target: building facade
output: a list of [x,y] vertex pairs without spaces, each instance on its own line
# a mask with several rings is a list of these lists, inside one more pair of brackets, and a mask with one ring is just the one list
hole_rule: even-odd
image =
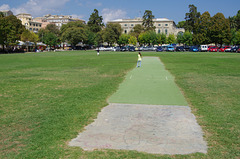
[[53,15],[50,14],[46,15],[44,17],[40,17],[34,18],[34,21],[37,21],[43,23],[43,27],[47,26],[45,25],[52,23],[50,24],[54,24],[60,28],[62,28],[60,27],[64,24],[67,24],[68,22],[77,21],[83,21],[81,22],[85,23],[85,21],[75,18],[71,17],[73,16],[65,15]]
[[23,13],[21,13],[15,16],[22,21],[22,25],[24,25],[27,30],[32,31],[36,33],[42,28],[42,23],[34,21],[33,20],[32,16],[30,15],[32,14]]
[[[153,19],[153,21],[155,28],[156,33],[163,33],[167,35],[168,36],[170,34],[174,34],[175,36],[180,32],[185,32],[185,29],[181,28],[177,28],[174,21],[166,18],[156,18],[158,19]],[[123,29],[123,33],[127,34],[130,33],[134,26],[138,24],[142,25],[143,19],[141,18],[137,18],[133,19],[119,19],[107,22],[110,23],[118,23],[120,24],[122,29]]]

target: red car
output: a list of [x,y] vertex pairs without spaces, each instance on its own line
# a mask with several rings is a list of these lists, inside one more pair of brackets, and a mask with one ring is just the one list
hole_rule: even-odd
[[236,52],[240,53],[240,47]]
[[225,52],[226,49],[231,49],[231,47],[229,46],[225,46],[221,48],[220,47],[219,52]]
[[217,52],[218,51],[218,47],[214,46],[209,46],[209,52]]

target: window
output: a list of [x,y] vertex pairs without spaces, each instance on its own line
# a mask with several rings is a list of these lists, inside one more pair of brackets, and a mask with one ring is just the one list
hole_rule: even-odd
[[159,28],[158,33],[161,33],[161,30]]
[[168,34],[168,30],[166,28],[165,30],[165,34]]
[[32,28],[29,28],[30,31],[32,31]]
[[127,24],[123,25],[126,26],[127,26]]
[[35,26],[35,24],[32,25]]
[[168,26],[168,24],[165,24],[165,26]]
[[32,26],[32,23],[30,23],[30,26]]
[[41,25],[38,26],[41,27]]
[[158,26],[161,26],[161,24],[158,24]]
[[131,24],[132,28],[134,25],[135,24]]
[[35,25],[38,26],[38,24]]
[[32,29],[35,31],[35,28]]
[[127,30],[123,31],[126,33],[124,34],[127,34]]

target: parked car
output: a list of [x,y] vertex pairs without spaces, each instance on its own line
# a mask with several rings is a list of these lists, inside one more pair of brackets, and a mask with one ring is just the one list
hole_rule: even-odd
[[237,52],[237,51],[239,48],[239,46],[235,46],[231,48],[231,52]]
[[176,51],[180,51],[183,52],[185,51],[184,46],[177,46],[176,49]]
[[240,48],[235,52],[240,53]]
[[175,49],[172,45],[168,45],[167,47],[167,51],[169,51],[174,52],[175,50]]
[[135,47],[133,46],[131,46],[127,49],[130,51],[135,51]]
[[123,45],[120,49],[120,51],[127,51],[127,48],[124,46]]
[[230,48],[231,50],[231,47],[229,46],[225,46],[221,48],[217,51],[221,52],[225,52],[225,50]]
[[142,50],[143,51],[155,51],[154,47],[150,46],[145,46],[147,47],[143,47]]
[[163,50],[164,49],[160,46],[159,45],[156,49],[156,52],[162,52]]
[[200,45],[200,49],[198,49],[202,52],[207,52],[208,50],[208,46],[206,45]]
[[189,51],[190,47],[187,45],[185,45],[184,48],[185,51]]
[[189,50],[190,51],[194,52],[198,52],[199,50],[197,46],[191,46]]
[[114,46],[113,51],[120,51],[120,47],[118,46],[116,47],[115,48]]
[[210,46],[209,48],[209,52],[217,52],[218,51],[218,47],[214,46]]

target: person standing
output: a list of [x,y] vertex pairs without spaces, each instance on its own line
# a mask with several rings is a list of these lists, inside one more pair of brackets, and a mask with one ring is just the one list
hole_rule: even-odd
[[98,47],[96,51],[97,51],[97,55],[98,57],[100,53],[98,52],[100,52],[99,47]]
[[142,56],[140,52],[139,51],[138,56],[137,67],[141,67]]

